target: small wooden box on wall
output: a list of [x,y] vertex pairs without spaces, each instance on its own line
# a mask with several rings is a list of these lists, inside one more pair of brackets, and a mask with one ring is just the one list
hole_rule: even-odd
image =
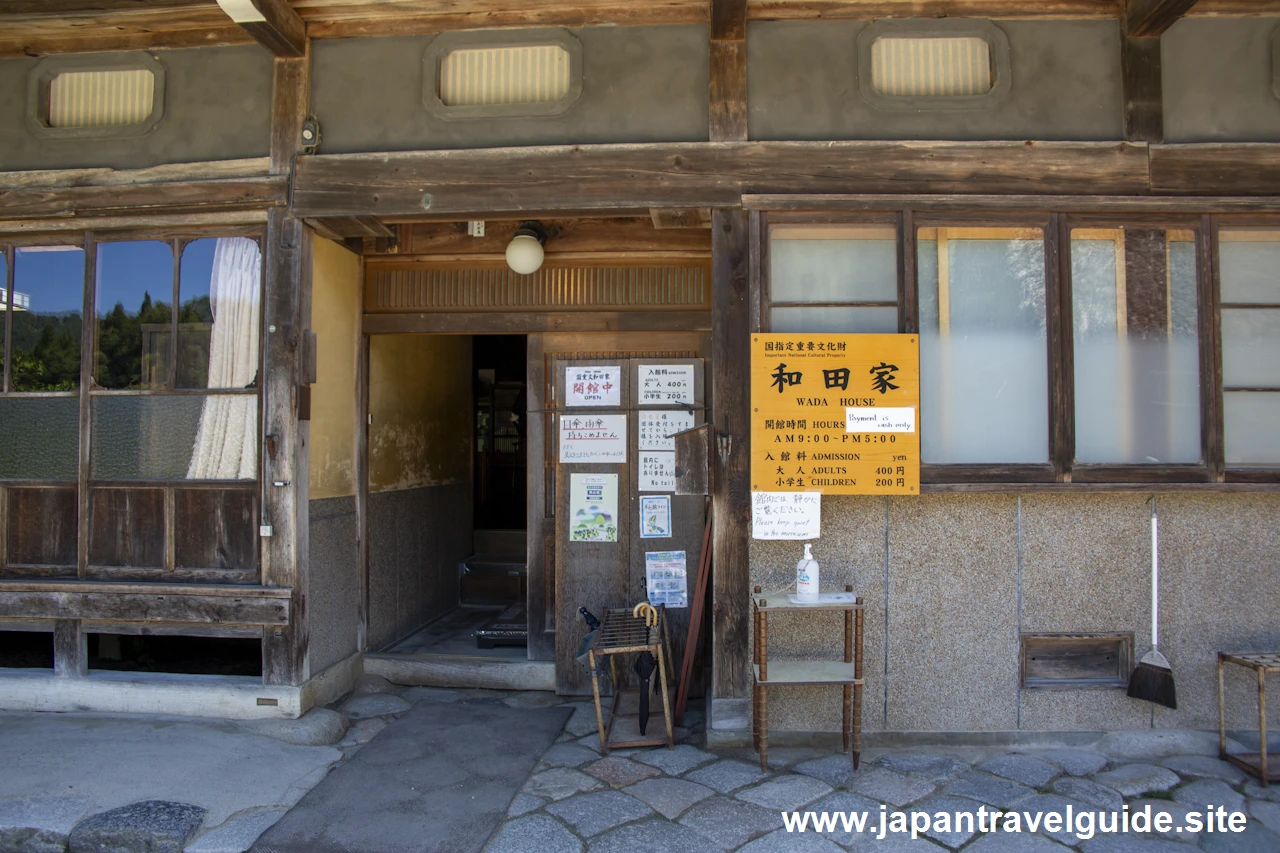
[[675,495],[710,495],[712,448],[712,425],[708,423],[691,429],[676,433],[672,436],[675,447]]

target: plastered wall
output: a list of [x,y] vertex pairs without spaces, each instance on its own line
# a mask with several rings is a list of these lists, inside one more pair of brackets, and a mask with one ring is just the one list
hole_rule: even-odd
[[1161,39],[1166,142],[1249,141],[1280,142],[1280,98],[1276,97],[1274,79],[1278,70],[1272,65],[1271,41],[1280,25],[1279,18],[1245,18],[1241,19],[1192,18],[1178,21]]
[[28,75],[39,59],[0,59],[0,126],[0,170],[60,169],[93,167],[140,168],[163,164],[261,157],[268,156],[272,78],[272,57],[258,45],[234,46],[155,51],[151,52],[165,68],[165,116],[148,135],[131,138],[48,139],[37,137],[26,125]]
[[356,370],[360,312],[361,266],[359,257],[333,241],[317,237],[313,241],[311,329],[317,336],[317,381],[312,384],[309,465],[310,498],[314,499],[355,495],[355,448]]
[[[1280,494],[1160,495],[1161,648],[1173,665],[1180,709],[1172,711],[1125,697],[1123,689],[1019,690],[1018,653],[1020,632],[1132,631],[1138,657],[1150,648],[1150,525],[1146,495],[931,495],[918,498],[830,497],[824,500],[821,538],[814,547],[825,589],[839,589],[851,582],[866,603],[864,729],[871,731],[945,731],[1086,730],[1141,728],[1216,728],[1216,651],[1280,648],[1280,567],[1273,557],[1280,545]],[[840,699],[838,688],[775,688],[769,696],[771,729],[839,731]],[[771,658],[841,655],[841,621],[835,613],[807,617],[774,617],[769,624]],[[751,583],[768,589],[794,584],[794,564],[803,550],[796,543],[751,541]],[[1256,727],[1256,686],[1243,670],[1227,674],[1228,726]]]
[[467,336],[432,335],[374,335],[370,341],[370,413],[372,417],[369,438],[370,492],[471,482],[471,338]]

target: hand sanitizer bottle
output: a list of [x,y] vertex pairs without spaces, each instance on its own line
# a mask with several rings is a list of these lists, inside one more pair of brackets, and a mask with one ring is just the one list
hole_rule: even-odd
[[811,604],[819,603],[819,564],[813,559],[810,542],[804,544],[804,556],[797,564],[797,598],[800,603]]

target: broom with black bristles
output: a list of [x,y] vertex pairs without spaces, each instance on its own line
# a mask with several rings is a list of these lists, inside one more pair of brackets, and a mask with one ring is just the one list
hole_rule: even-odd
[[1167,660],[1158,650],[1158,522],[1155,495],[1150,498],[1151,510],[1151,576],[1152,648],[1140,661],[1131,674],[1127,692],[1129,697],[1156,703],[1176,710],[1177,705],[1175,684],[1171,666]]

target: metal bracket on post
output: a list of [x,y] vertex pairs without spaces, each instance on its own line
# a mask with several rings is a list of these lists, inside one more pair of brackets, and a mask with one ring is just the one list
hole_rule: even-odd
[[717,436],[718,455],[722,466],[726,466],[730,455],[732,451],[732,434],[720,433]]

